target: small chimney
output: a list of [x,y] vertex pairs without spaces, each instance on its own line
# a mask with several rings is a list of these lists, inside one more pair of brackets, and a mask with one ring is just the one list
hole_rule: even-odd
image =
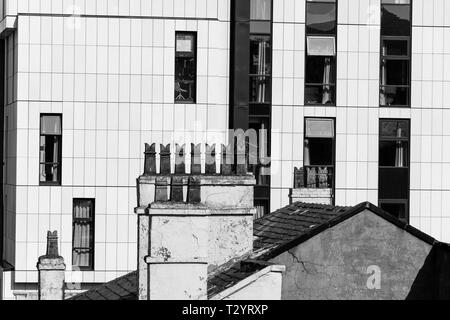
[[39,274],[38,292],[39,300],[63,300],[64,298],[65,271],[66,267],[64,260],[59,254],[58,249],[58,238],[57,231],[52,232],[48,230],[47,237],[47,250],[46,255],[39,257],[37,267]]

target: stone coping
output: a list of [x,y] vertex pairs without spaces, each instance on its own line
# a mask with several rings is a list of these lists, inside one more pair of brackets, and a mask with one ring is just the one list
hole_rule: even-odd
[[135,208],[135,213],[140,215],[163,216],[209,216],[210,212],[209,208],[203,204],[193,204],[189,203],[173,202],[170,201],[166,202],[156,202],[152,203],[148,206],[143,206]]
[[197,257],[175,258],[170,258],[158,257],[146,256],[144,259],[147,264],[208,264],[208,262],[207,258],[201,257]]
[[[153,203],[146,207],[147,206],[136,207],[134,210],[135,214],[143,215],[182,215],[205,216],[254,216],[257,212],[256,208],[252,207],[239,208],[233,207],[215,208],[211,208],[201,204],[196,205],[196,204],[181,203],[169,202],[159,202],[157,203]],[[162,210],[158,212],[160,213],[154,212],[151,214],[151,209],[158,210]],[[172,211],[174,210],[180,210],[173,214],[171,214],[167,211]],[[185,215],[180,211],[184,209]]]
[[222,208],[209,208],[210,214],[212,216],[253,216],[255,215],[257,211],[255,207],[247,208],[226,207]]

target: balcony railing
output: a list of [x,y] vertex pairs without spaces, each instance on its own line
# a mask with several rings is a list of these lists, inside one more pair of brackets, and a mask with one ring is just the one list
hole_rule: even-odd
[[294,188],[324,189],[333,189],[335,177],[334,176],[335,171],[334,166],[305,166],[295,172]]

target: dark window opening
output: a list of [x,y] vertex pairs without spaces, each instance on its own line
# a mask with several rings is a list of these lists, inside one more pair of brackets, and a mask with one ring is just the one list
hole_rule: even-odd
[[264,116],[251,116],[249,119],[249,130],[255,130],[257,135],[257,144],[256,148],[257,154],[257,159],[252,159],[252,162],[249,161],[249,171],[252,172],[256,179],[256,185],[254,188],[254,196],[255,200],[254,204],[257,210],[256,218],[259,218],[270,212],[270,196],[271,174],[271,168],[270,164],[265,157],[270,157],[270,117]]
[[380,82],[380,106],[391,107],[410,107],[411,83],[410,75],[411,73],[411,8],[410,1],[402,1],[402,3],[395,3],[391,0],[382,0],[381,9],[382,9],[381,30],[381,41]]
[[311,138],[305,140],[305,149],[309,151],[309,164],[315,166],[333,166],[333,144],[334,144],[332,139]]
[[306,7],[306,46],[305,69],[305,105],[336,105],[336,39],[337,31],[336,27],[337,21],[337,10],[336,1],[318,1],[308,0]]
[[337,14],[336,5],[336,1],[309,1],[307,3],[307,11],[306,34],[336,34],[337,23],[336,18]]
[[335,149],[335,123],[334,119],[316,119],[308,118],[306,122],[305,138],[304,143],[304,184],[306,188],[321,188],[334,189]]
[[380,208],[385,211],[389,213],[398,219],[399,219],[406,222],[407,218],[407,204],[405,203],[391,203],[385,202],[380,204]]
[[393,38],[383,38],[382,43],[383,55],[388,56],[408,57],[409,55],[409,44],[408,40],[405,40]]
[[402,36],[409,36],[411,32],[411,10],[410,1],[403,1],[403,3],[394,3],[388,0],[383,0],[381,10],[381,29],[382,35]]
[[40,184],[50,184],[61,185],[61,171],[62,143],[62,115],[52,115],[41,115],[40,144]]
[[335,69],[336,65],[334,57],[312,56],[307,56],[306,67],[305,92],[305,104],[320,104],[324,105],[328,104],[335,105],[336,97],[335,86],[336,74]]
[[83,271],[87,271],[94,270],[94,233],[95,203],[95,199],[73,199],[73,252],[72,263],[73,267],[77,268]]
[[250,0],[249,67],[249,98],[248,129],[256,131],[257,139],[257,160],[254,155],[248,155],[253,158],[249,162],[249,171],[253,173],[256,179],[256,184],[254,188],[254,204],[257,210],[256,219],[264,215],[270,213],[270,203],[271,167],[269,159],[263,157],[270,157],[271,121],[272,75],[272,0]]
[[196,33],[188,32],[177,32],[176,37],[175,71],[175,102],[180,103],[196,103],[196,82],[197,74],[196,51]]
[[410,162],[410,124],[409,120],[380,120],[380,127],[379,167],[379,203],[381,208],[406,222],[409,218],[408,206],[409,202]]

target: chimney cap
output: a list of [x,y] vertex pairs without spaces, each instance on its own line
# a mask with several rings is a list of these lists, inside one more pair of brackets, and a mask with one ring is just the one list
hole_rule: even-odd
[[56,231],[48,231],[47,234],[47,248],[45,258],[58,258],[60,257],[58,247],[58,232]]

